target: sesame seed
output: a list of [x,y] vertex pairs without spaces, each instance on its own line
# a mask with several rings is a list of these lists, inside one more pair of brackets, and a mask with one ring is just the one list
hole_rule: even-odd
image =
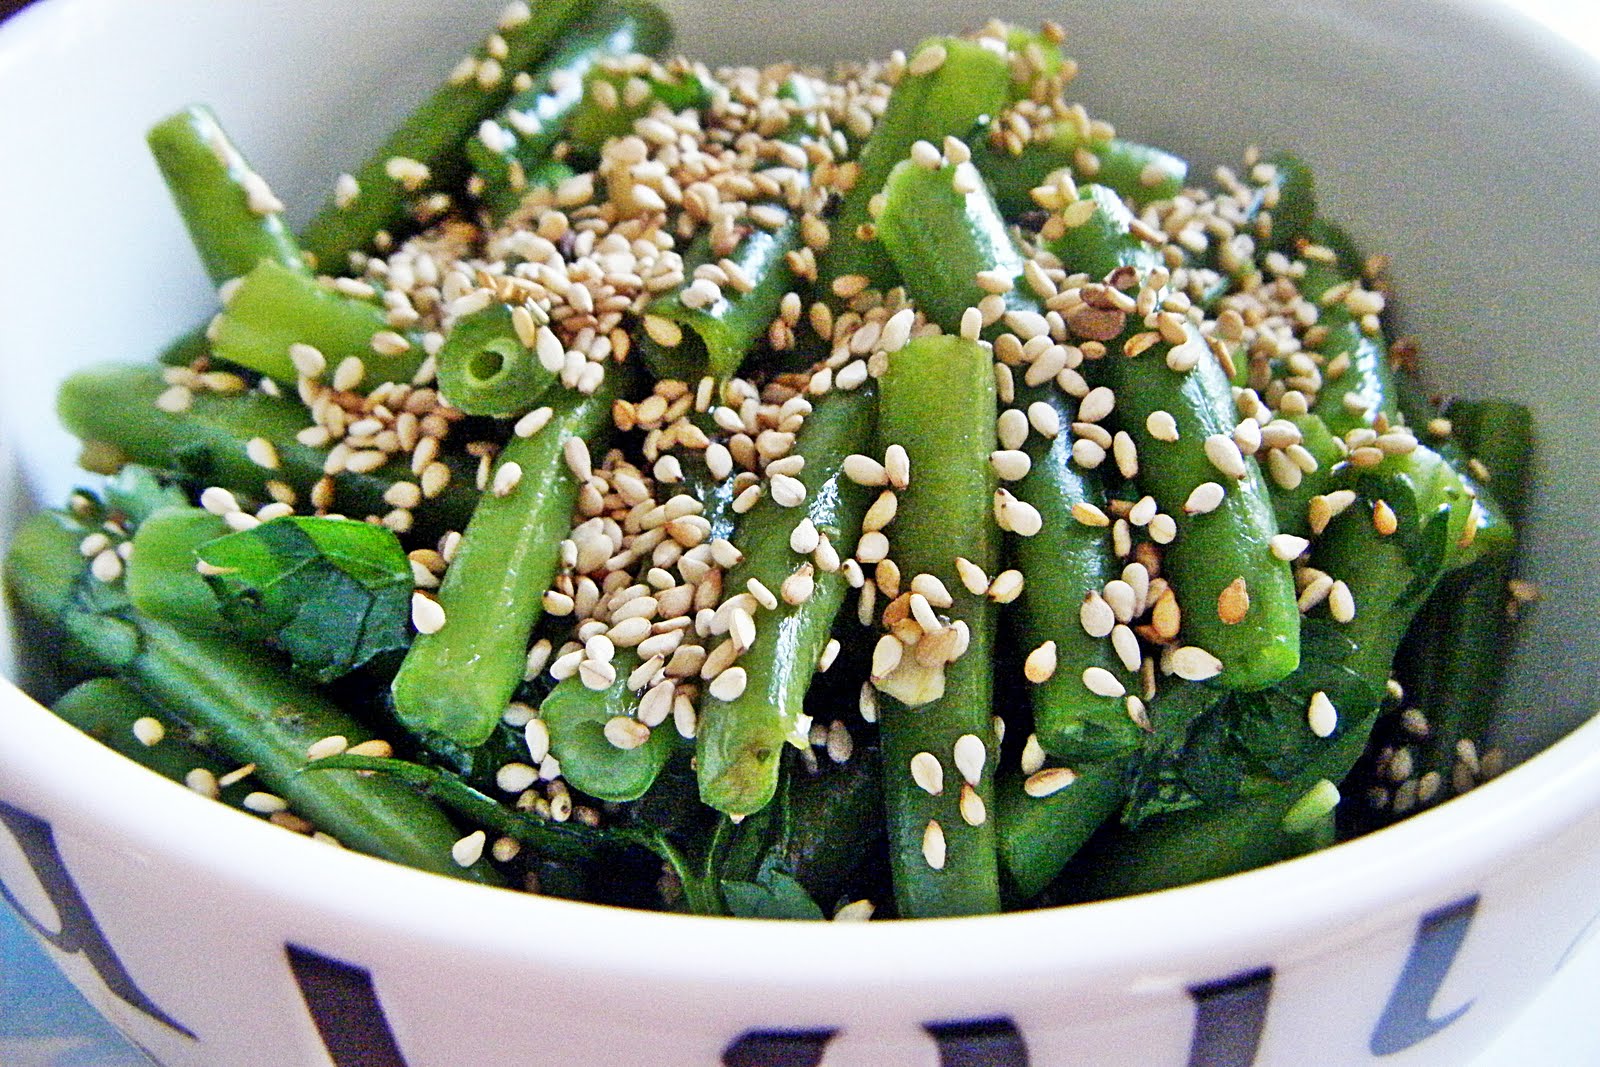
[[863,530],[869,532],[881,530],[892,522],[898,511],[898,497],[893,490],[885,489],[869,508],[863,519]]
[[1104,638],[1110,634],[1117,623],[1116,615],[1111,607],[1098,591],[1091,591],[1085,596],[1080,608],[1080,623],[1085,632],[1096,638]]
[[806,487],[800,480],[791,476],[779,474],[770,479],[771,497],[779,506],[787,508],[796,507],[803,503],[806,498]]
[[891,444],[886,448],[884,460],[884,469],[889,484],[896,489],[903,490],[908,487],[911,474],[909,457],[905,449],[900,444]]
[[341,361],[335,371],[332,384],[335,390],[342,391],[348,391],[353,390],[360,384],[366,373],[364,363],[359,357],[351,356]]
[[939,796],[943,790],[943,769],[937,758],[929,752],[923,751],[913,756],[910,761],[910,772],[914,783],[925,792],[933,796]]
[[1052,795],[1072,785],[1078,777],[1076,772],[1067,767],[1038,769],[1024,780],[1024,791],[1029,797],[1040,798]]
[[1324,691],[1316,691],[1311,697],[1307,713],[1308,726],[1317,737],[1324,738],[1331,736],[1338,723],[1337,710]]
[[164,725],[157,719],[147,716],[136,718],[131,727],[132,734],[139,743],[146,747],[153,747],[163,740],[166,733]]
[[187,788],[194,792],[215,800],[221,794],[216,777],[212,772],[204,768],[192,768],[185,774],[184,783]]
[[307,758],[311,760],[321,759],[344,753],[349,747],[349,740],[344,735],[330,735],[319,739],[311,744],[306,751]]
[[1018,597],[1024,588],[1024,577],[1020,571],[1013,569],[1008,569],[995,577],[987,590],[989,598],[997,603],[1004,604],[1010,603]]
[[1131,672],[1136,672],[1142,667],[1143,655],[1138,640],[1131,628],[1119,623],[1112,628],[1111,641],[1114,652],[1125,669]]
[[1165,442],[1175,442],[1179,440],[1179,431],[1174,417],[1168,412],[1164,410],[1158,410],[1151,413],[1146,420],[1146,430],[1153,438]]
[[752,577],[745,583],[748,591],[762,607],[768,610],[775,610],[778,605],[778,599],[759,579]]
[[1215,510],[1223,501],[1225,494],[1225,488],[1218,483],[1208,481],[1199,484],[1191,492],[1183,507],[1186,514],[1192,515],[1207,514]]
[[815,591],[814,569],[811,564],[807,563],[785,579],[781,586],[781,594],[784,602],[792,606],[807,602]]
[[1115,409],[1115,394],[1107,387],[1101,386],[1093,389],[1080,403],[1077,415],[1078,420],[1088,422],[1098,422],[1110,415]]
[[942,828],[936,820],[930,820],[925,827],[922,842],[922,852],[925,860],[929,867],[935,870],[942,870],[946,862],[946,839]]
[[287,810],[288,806],[284,799],[276,795],[261,791],[252,791],[242,799],[241,806],[250,811],[260,814],[273,814]]
[[989,587],[989,580],[982,568],[963,557],[956,557],[954,562],[957,574],[963,585],[969,593],[979,596],[985,595]]
[[419,634],[434,634],[444,627],[446,617],[444,609],[438,601],[420,592],[414,592],[411,601],[411,614],[412,624]]
[[904,647],[898,638],[891,634],[884,634],[878,640],[874,647],[870,672],[873,681],[881,681],[890,676],[899,666],[903,657]]
[[492,491],[496,497],[506,497],[516,489],[521,480],[523,472],[521,466],[515,462],[504,462],[497,470],[493,478]]
[[1250,601],[1246,580],[1241,576],[1236,578],[1219,593],[1217,605],[1218,616],[1224,624],[1233,625],[1243,621],[1248,614]]
[[747,673],[743,667],[733,666],[721,672],[709,685],[708,692],[717,699],[726,702],[735,700],[745,691],[747,684]]
[[1388,536],[1393,534],[1397,531],[1398,525],[1397,517],[1392,507],[1385,501],[1380,499],[1374,503],[1372,519],[1375,530],[1382,536]]
[[1327,592],[1329,613],[1336,622],[1347,623],[1355,618],[1356,606],[1351,592],[1347,584],[1341,580],[1335,580]]
[[618,715],[608,719],[603,728],[603,735],[612,746],[620,750],[629,751],[640,747],[650,739],[651,729],[642,723],[626,715]]
[[858,454],[853,454],[846,457],[842,465],[843,472],[851,481],[857,484],[872,487],[885,486],[888,482],[887,473],[883,465],[871,457]]
[[889,556],[889,543],[887,537],[879,531],[871,531],[864,534],[858,543],[855,557],[861,564],[878,563]]
[[1074,462],[1079,466],[1089,470],[1097,469],[1103,464],[1107,456],[1106,448],[1088,436],[1083,436],[1074,441],[1071,451]]
[[1214,434],[1207,437],[1204,444],[1204,450],[1207,460],[1220,472],[1236,479],[1242,479],[1248,475],[1248,467],[1238,446],[1231,436],[1223,434]]
[[1043,401],[1035,401],[1027,408],[1027,418],[1030,425],[1043,436],[1052,439],[1060,433],[1060,418],[1054,407]]
[[[935,41],[922,48],[911,58],[906,67],[906,73],[912,76],[924,76],[931,75],[942,67],[948,56],[946,48]],[[943,866],[941,858],[941,863],[934,865],[936,869]]]
[[1307,539],[1287,534],[1279,534],[1272,537],[1269,542],[1270,549],[1273,556],[1280,561],[1291,562],[1299,558],[1309,547],[1310,543]]
[[476,830],[454,842],[451,848],[451,855],[454,862],[462,868],[470,868],[481,859],[487,843],[486,831]]
[[1185,680],[1194,681],[1204,681],[1216,676],[1222,672],[1222,663],[1213,654],[1198,646],[1183,646],[1171,651],[1168,664],[1170,672]]
[[972,785],[963,785],[958,802],[958,809],[964,822],[971,826],[981,826],[986,822],[987,818],[986,806],[981,796]]
[[1109,671],[1096,665],[1083,670],[1082,680],[1086,688],[1094,694],[1105,697],[1120,698],[1126,694],[1126,690],[1122,683]]
[[540,718],[531,718],[524,727],[524,737],[530,758],[535,764],[542,764],[549,754],[551,741],[547,724]]
[[999,478],[1006,481],[1017,481],[1026,476],[1031,468],[1031,460],[1027,453],[1019,450],[998,450],[990,453],[990,462]]
[[91,562],[90,571],[94,578],[103,583],[113,582],[122,576],[124,568],[122,559],[118,555],[115,550],[107,549],[97,554]]
[[214,515],[223,516],[239,510],[239,505],[235,497],[228,489],[212,485],[201,492],[200,503],[203,509]]
[[587,483],[592,476],[592,469],[589,449],[582,437],[574,435],[567,438],[563,443],[563,453],[566,464],[575,479],[582,483]]
[[1054,674],[1057,664],[1056,645],[1054,641],[1046,641],[1030,652],[1024,663],[1024,675],[1030,682],[1041,683],[1049,680]]

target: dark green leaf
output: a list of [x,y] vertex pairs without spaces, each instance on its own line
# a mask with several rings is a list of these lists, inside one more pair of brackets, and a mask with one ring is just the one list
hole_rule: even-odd
[[322,682],[331,681],[383,653],[406,648],[410,639],[409,620],[413,578],[407,558],[395,534],[382,527],[354,520],[286,516],[209,542],[197,550],[201,559],[224,572],[208,577],[226,618],[247,632],[259,634],[290,655],[296,667]]
[[819,920],[825,917],[820,908],[796,879],[777,864],[775,856],[770,856],[762,866],[755,881],[721,881],[721,888],[730,914],[738,917],[792,920]]

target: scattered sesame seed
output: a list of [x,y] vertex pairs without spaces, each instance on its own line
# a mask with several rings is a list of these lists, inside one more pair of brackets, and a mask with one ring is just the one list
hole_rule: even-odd
[[487,843],[487,833],[482,830],[476,830],[454,842],[451,848],[452,860],[461,868],[470,868],[481,859]]
[[946,839],[943,829],[936,820],[930,820],[925,827],[922,843],[922,852],[926,863],[934,870],[942,870],[946,862]]
[[851,481],[863,486],[878,487],[888,484],[888,476],[883,464],[868,456],[857,454],[853,454],[846,457],[842,465],[843,472]]
[[1207,514],[1215,510],[1223,501],[1225,494],[1225,488],[1219,483],[1208,481],[1199,484],[1191,492],[1183,507],[1186,514],[1193,515]]
[[963,586],[969,593],[979,596],[985,595],[989,588],[989,579],[981,567],[962,557],[956,557],[954,562],[957,574]]
[[1347,623],[1355,619],[1356,607],[1350,588],[1341,580],[1334,580],[1328,590],[1327,597],[1330,615],[1336,622]]
[[1168,665],[1171,672],[1184,680],[1195,681],[1205,681],[1221,673],[1223,664],[1213,654],[1198,646],[1183,646],[1173,650],[1170,655]]
[[411,614],[412,624],[419,634],[433,634],[442,629],[446,621],[445,611],[438,601],[419,591],[414,593],[411,602]]
[[147,716],[138,717],[132,724],[131,730],[134,737],[142,745],[146,747],[152,747],[158,744],[164,739],[166,732],[164,725],[157,719]]
[[1308,726],[1317,737],[1324,738],[1331,736],[1338,723],[1337,711],[1325,692],[1317,691],[1312,696],[1309,702],[1307,716]]
[[709,683],[708,692],[717,699],[726,702],[734,700],[744,693],[747,683],[747,673],[743,667],[733,666],[721,672]]
[[1083,670],[1082,680],[1086,688],[1096,695],[1114,698],[1120,698],[1126,695],[1126,690],[1122,683],[1109,671],[1096,665]]
[[1026,656],[1024,667],[1025,676],[1030,682],[1039,683],[1047,681],[1053,676],[1057,665],[1056,645],[1054,641],[1045,641]]
[[1273,556],[1280,561],[1291,562],[1297,559],[1308,550],[1310,543],[1307,539],[1288,534],[1276,534],[1269,541],[1270,550]]
[[937,758],[929,752],[923,751],[913,756],[910,761],[910,773],[915,784],[929,795],[938,796],[943,792],[943,769]]
[[342,735],[329,735],[319,739],[307,747],[306,755],[309,760],[317,760],[344,753],[349,747],[349,739]]
[[268,815],[288,810],[287,801],[276,795],[261,791],[252,791],[242,799],[241,806],[250,811],[260,814]]
[[1217,603],[1218,618],[1225,624],[1234,625],[1243,621],[1248,615],[1250,604],[1248,589],[1245,579],[1241,576],[1236,578],[1225,587],[1219,595]]
[[651,729],[635,719],[625,715],[618,715],[608,719],[603,728],[603,733],[607,741],[618,750],[628,751],[638,748],[647,742],[651,735]]
[[1038,770],[1028,776],[1024,782],[1024,791],[1029,797],[1040,798],[1052,795],[1072,785],[1077,779],[1077,773],[1069,768],[1059,767]]
[[1010,603],[1018,597],[1024,588],[1024,577],[1019,570],[1009,569],[994,577],[987,591],[989,598],[997,603],[1004,604]]

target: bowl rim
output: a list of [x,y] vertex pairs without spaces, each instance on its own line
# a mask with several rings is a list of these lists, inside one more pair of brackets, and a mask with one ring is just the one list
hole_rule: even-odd
[[[465,946],[489,959],[540,959],[555,966],[620,974],[671,973],[681,980],[754,983],[877,982],[898,984],[1028,980],[1035,973],[1127,971],[1159,961],[1165,968],[1221,958],[1247,961],[1294,932],[1303,952],[1317,936],[1351,937],[1343,926],[1414,914],[1417,904],[1436,904],[1510,853],[1551,837],[1600,804],[1600,718],[1588,721],[1542,752],[1463,796],[1335,848],[1213,881],[1117,900],[992,916],[860,924],[792,923],[654,913],[560,900],[460,882],[317,844],[198,797],[87,738],[0,677],[0,763],[15,773],[18,795],[40,797],[67,841],[90,840],[148,857],[166,855],[213,880],[306,906],[319,926],[403,930],[413,942]],[[1558,35],[1497,0],[1431,0],[1430,6],[1480,20],[1483,29],[1505,34],[1600,94],[1600,65]],[[76,13],[107,5],[108,0],[48,0],[22,12],[0,27],[0,52]],[[58,772],[68,766],[97,789],[75,789]],[[784,973],[774,974],[773,958],[784,960]]]

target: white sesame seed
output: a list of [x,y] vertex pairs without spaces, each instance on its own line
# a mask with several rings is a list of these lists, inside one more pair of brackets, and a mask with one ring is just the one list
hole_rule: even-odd
[[1137,637],[1127,625],[1118,624],[1112,629],[1111,638],[1113,650],[1125,669],[1131,672],[1139,671],[1143,658]]
[[1091,470],[1099,468],[1108,456],[1106,448],[1085,435],[1074,440],[1071,451],[1074,462],[1079,466],[1085,469]]
[[607,741],[614,747],[624,751],[634,750],[649,741],[651,730],[642,723],[628,716],[620,715],[609,718],[602,730]]
[[1291,562],[1300,557],[1309,547],[1309,541],[1304,538],[1287,534],[1279,534],[1272,537],[1269,542],[1270,549],[1273,557],[1281,561]]
[[887,473],[883,465],[871,457],[858,454],[853,454],[846,457],[842,465],[843,472],[851,481],[864,486],[875,487],[886,485],[888,481]]
[[166,733],[165,728],[161,722],[153,717],[145,716],[136,719],[132,724],[131,729],[134,737],[142,746],[151,747],[156,745],[164,739]]
[[616,682],[618,672],[613,663],[584,658],[578,665],[578,676],[584,687],[595,692],[604,691]]
[[1153,517],[1148,526],[1148,532],[1152,540],[1159,544],[1169,544],[1176,538],[1177,532],[1176,521],[1172,516],[1162,513]]
[[530,411],[518,419],[514,426],[514,432],[518,437],[527,438],[534,436],[548,424],[554,415],[553,408],[546,406],[541,406]]
[[1115,394],[1107,387],[1101,386],[1093,389],[1080,403],[1077,415],[1079,421],[1098,422],[1111,414],[1115,407]]
[[547,724],[541,719],[533,718],[528,721],[524,728],[524,737],[531,761],[540,765],[550,753],[550,737]]
[[414,628],[421,634],[433,634],[442,629],[446,621],[445,611],[438,601],[420,592],[414,592],[411,601],[411,617]]
[[[912,76],[924,76],[931,75],[942,67],[948,56],[946,48],[935,41],[922,48],[911,58],[906,67],[906,73]],[[934,867],[938,868],[943,866],[942,860]]]
[[924,751],[913,756],[910,761],[910,773],[915,784],[929,795],[938,796],[943,792],[943,769],[937,758],[931,753]]
[[1031,468],[1031,460],[1026,452],[1018,450],[998,450],[990,453],[990,461],[998,476],[1004,481],[1017,481],[1026,476]]
[[1060,433],[1060,418],[1054,407],[1043,401],[1035,401],[1027,408],[1027,418],[1030,425],[1043,436],[1052,439]]
[[946,860],[946,838],[941,826],[936,820],[930,820],[925,827],[922,843],[922,853],[929,867],[935,870],[943,870]]
[[482,830],[476,830],[454,842],[451,848],[451,855],[454,862],[462,868],[470,868],[480,860],[487,843],[487,833]]
[[349,747],[349,740],[344,735],[330,735],[319,739],[311,744],[306,751],[307,758],[311,760],[321,759],[344,753]]
[[124,568],[122,560],[114,549],[106,549],[97,554],[91,562],[90,569],[92,576],[97,580],[103,583],[113,582],[122,576]]
[[1183,679],[1191,681],[1203,681],[1222,673],[1222,663],[1213,654],[1198,646],[1182,646],[1172,651],[1170,655],[1168,665],[1172,673]]
[[589,449],[582,437],[574,435],[567,438],[563,443],[563,453],[566,464],[574,478],[581,483],[586,483],[593,476]]
[[1024,782],[1024,791],[1029,797],[1040,798],[1052,795],[1072,785],[1077,779],[1077,773],[1069,768],[1059,767],[1041,769],[1029,775]]
[[964,587],[971,594],[981,596],[987,593],[989,586],[989,578],[980,567],[963,557],[956,557],[955,562],[956,571]]
[[864,534],[858,543],[855,557],[861,564],[874,564],[887,558],[889,553],[889,543],[887,537],[879,531],[871,531]]
[[1174,417],[1168,412],[1164,410],[1158,410],[1151,413],[1146,420],[1146,429],[1153,438],[1165,442],[1175,442],[1179,440],[1179,431]]
[[987,594],[996,603],[1005,604],[1010,603],[1018,597],[1024,588],[1024,577],[1020,571],[1013,569],[1008,569],[996,576],[990,584]]
[[1190,493],[1183,507],[1186,514],[1193,515],[1207,514],[1215,510],[1223,501],[1225,494],[1225,488],[1219,483],[1208,481],[1199,484]]
[[332,384],[335,390],[342,391],[354,390],[361,382],[365,375],[365,364],[359,357],[351,356],[344,359],[340,362],[335,371]]
[[905,449],[900,444],[891,444],[885,449],[884,466],[885,474],[889,484],[897,490],[903,490],[908,487],[911,474],[909,457]]
[[261,814],[273,814],[287,810],[288,806],[284,799],[276,795],[261,791],[254,791],[249,793],[242,799],[241,804],[247,810]]
[[806,498],[806,487],[800,480],[791,476],[779,474],[771,478],[771,498],[781,507],[790,508],[799,506]]
[[1335,580],[1328,592],[1328,606],[1331,617],[1337,622],[1348,623],[1354,619],[1356,612],[1356,605],[1348,585],[1343,580]]
[[963,785],[958,802],[958,809],[964,822],[971,826],[981,826],[986,822],[987,818],[986,806],[981,796],[972,785]]
[[202,508],[214,515],[223,516],[239,510],[239,505],[233,494],[227,489],[216,486],[211,486],[203,490],[199,500]]
[[521,466],[515,462],[505,462],[496,470],[492,485],[492,492],[497,497],[506,497],[516,489],[521,480],[523,472]]
[[1094,694],[1105,697],[1120,698],[1126,694],[1126,690],[1122,683],[1109,671],[1096,665],[1083,670],[1082,680],[1086,688]]
[[733,666],[723,671],[712,680],[708,688],[710,695],[721,701],[733,701],[743,694],[747,685],[747,673],[743,667]]
[[1204,444],[1204,449],[1207,460],[1220,472],[1236,479],[1242,479],[1248,475],[1248,467],[1238,446],[1231,436],[1223,434],[1214,434],[1207,437]]
[[1057,665],[1056,645],[1054,641],[1046,641],[1030,652],[1024,663],[1024,675],[1030,682],[1039,683],[1045,682],[1053,676]]
[[899,666],[903,657],[904,647],[897,637],[891,634],[883,634],[878,640],[874,647],[870,672],[873,679],[881,681],[893,673]]
[[1324,738],[1331,736],[1338,724],[1337,710],[1324,691],[1316,691],[1312,696],[1308,705],[1307,718],[1308,726],[1317,737]]
[[924,598],[932,607],[947,608],[952,606],[953,598],[942,581],[934,575],[923,573],[915,576],[910,583],[911,591]]
[[1086,633],[1095,638],[1103,638],[1109,635],[1117,624],[1115,612],[1098,591],[1091,591],[1085,596],[1080,609],[1080,622]]

